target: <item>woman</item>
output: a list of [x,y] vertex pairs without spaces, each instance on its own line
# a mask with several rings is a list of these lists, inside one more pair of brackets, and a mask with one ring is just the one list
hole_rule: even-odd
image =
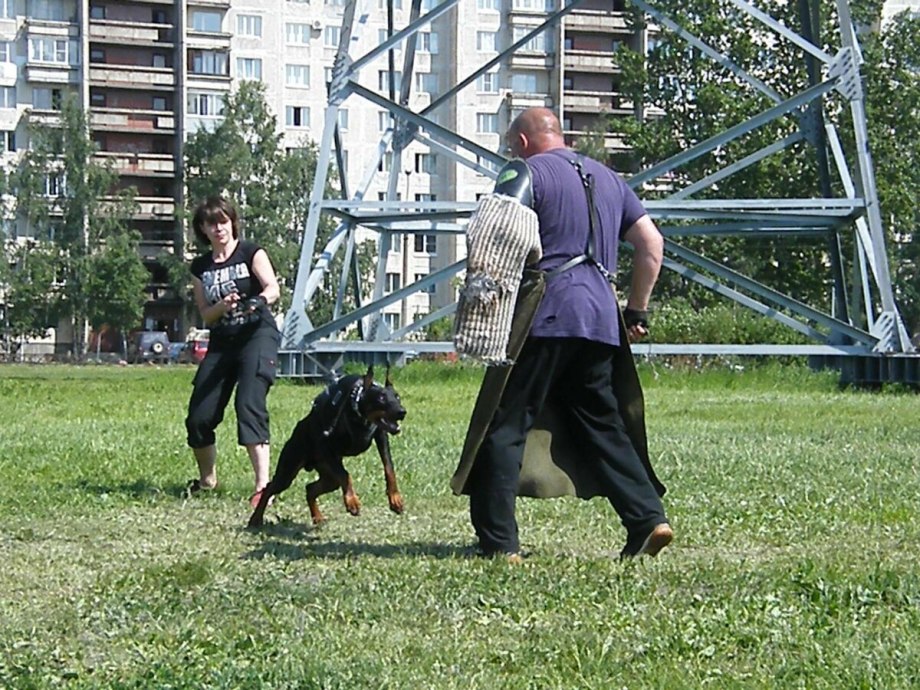
[[186,490],[188,495],[217,487],[215,429],[223,419],[225,409],[236,386],[235,405],[238,443],[246,447],[254,472],[254,496],[267,485],[269,478],[269,417],[266,405],[267,394],[275,378],[280,334],[268,306],[279,298],[279,285],[266,251],[254,243],[239,238],[239,221],[235,206],[220,197],[210,197],[198,205],[193,217],[193,229],[198,240],[211,248],[191,262],[192,281],[196,306],[210,333],[208,350],[195,375],[186,424],[188,439],[198,465],[199,478],[189,481]]

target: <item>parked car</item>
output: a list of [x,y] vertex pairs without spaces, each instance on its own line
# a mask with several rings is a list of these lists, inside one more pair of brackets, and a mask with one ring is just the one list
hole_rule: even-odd
[[190,332],[184,348],[179,356],[179,362],[190,363],[196,364],[201,362],[207,353],[209,341],[209,331],[204,329],[199,329]]
[[147,362],[164,363],[168,362],[170,345],[168,334],[164,331],[142,331],[133,334],[128,344],[127,361],[131,363],[143,363]]

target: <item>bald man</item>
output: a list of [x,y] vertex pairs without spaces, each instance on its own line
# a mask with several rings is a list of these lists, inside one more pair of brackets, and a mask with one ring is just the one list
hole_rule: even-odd
[[[526,438],[546,404],[559,405],[570,438],[575,440],[579,466],[574,473],[590,475],[618,514],[628,536],[619,557],[654,556],[674,538],[661,501],[664,490],[650,466],[645,445],[644,417],[638,436],[625,422],[620,408],[632,404],[616,392],[616,381],[630,368],[641,408],[641,393],[629,350],[622,337],[634,342],[648,334],[648,303],[664,256],[662,236],[637,197],[621,177],[602,164],[567,148],[557,116],[547,108],[526,109],[513,121],[506,135],[514,160],[499,173],[495,192],[514,196],[537,212],[543,256],[537,267],[544,272],[546,288],[521,351],[511,369],[498,405],[476,454],[463,492],[470,494],[470,513],[481,551],[488,556],[503,556],[513,563],[521,558],[515,506]],[[622,331],[612,279],[617,269],[618,244],[622,239],[634,247],[634,265]]]

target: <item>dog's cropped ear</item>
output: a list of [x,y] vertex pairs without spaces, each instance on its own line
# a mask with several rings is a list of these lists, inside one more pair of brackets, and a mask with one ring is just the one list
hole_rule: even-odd
[[363,384],[365,389],[368,389],[372,387],[374,382],[374,370],[373,365],[370,365],[364,378]]

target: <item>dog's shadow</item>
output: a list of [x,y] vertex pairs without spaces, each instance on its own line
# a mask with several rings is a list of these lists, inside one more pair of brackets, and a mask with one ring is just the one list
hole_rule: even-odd
[[306,559],[349,559],[359,557],[381,558],[426,557],[441,559],[470,557],[475,553],[471,547],[435,542],[423,542],[417,541],[400,544],[385,544],[337,541],[324,541],[320,536],[322,528],[286,520],[281,520],[274,523],[266,524],[256,530],[246,529],[252,533],[268,537],[255,548],[240,557],[246,560],[259,560],[268,557],[289,562]]

